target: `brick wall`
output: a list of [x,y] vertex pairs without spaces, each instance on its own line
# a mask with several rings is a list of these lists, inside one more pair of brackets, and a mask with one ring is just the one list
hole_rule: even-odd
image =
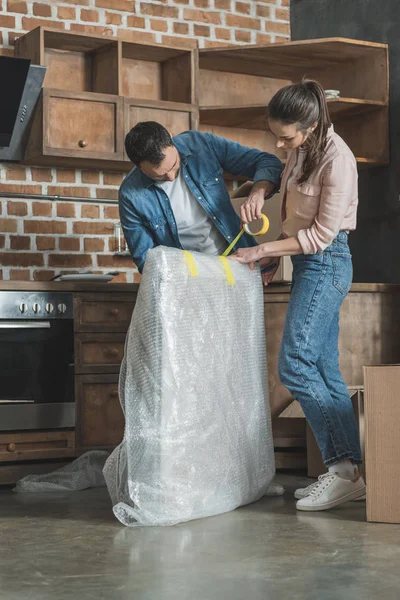
[[[139,276],[129,257],[114,257],[114,225],[118,220],[118,210],[116,204],[98,204],[95,199],[116,199],[122,174],[97,171],[27,167],[3,163],[0,167],[0,192],[20,192],[88,198],[87,202],[57,202],[28,200],[0,199],[0,278],[20,280],[45,280],[60,272],[75,272],[89,270],[101,272],[116,270],[121,272],[119,281],[137,281]],[[23,33],[41,25],[73,31],[93,33],[112,37],[118,35],[130,40],[185,44],[191,46],[196,38],[200,47],[210,47],[229,44],[272,43],[289,39],[289,0],[64,0],[0,0],[0,54],[13,54],[14,39]]]

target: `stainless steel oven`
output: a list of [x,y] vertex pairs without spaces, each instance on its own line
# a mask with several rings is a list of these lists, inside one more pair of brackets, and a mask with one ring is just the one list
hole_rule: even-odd
[[25,430],[66,428],[75,426],[74,380],[73,305],[72,294],[61,292],[5,292],[0,292],[0,430]]

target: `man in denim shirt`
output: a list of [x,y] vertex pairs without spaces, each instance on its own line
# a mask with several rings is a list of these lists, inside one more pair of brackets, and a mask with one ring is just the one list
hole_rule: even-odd
[[[128,134],[125,141],[126,153],[136,167],[124,179],[119,192],[119,203],[121,223],[130,252],[140,272],[142,272],[147,252],[151,248],[161,245],[217,255],[222,253],[240,230],[240,220],[233,208],[223,178],[223,171],[239,176],[243,175],[254,182],[248,201],[247,210],[260,212],[266,198],[278,190],[283,165],[276,156],[240,145],[209,133],[187,131],[172,138],[163,126],[155,122],[144,122],[136,125]],[[244,234],[235,248],[252,246],[256,244],[254,238]]]

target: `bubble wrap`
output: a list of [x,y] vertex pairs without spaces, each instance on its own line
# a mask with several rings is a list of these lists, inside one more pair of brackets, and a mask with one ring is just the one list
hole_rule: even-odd
[[124,440],[105,463],[104,474],[117,518],[125,525],[169,525],[226,512],[259,499],[265,494],[275,472],[266,375],[266,348],[264,328],[263,293],[260,273],[229,260],[235,283],[230,286],[220,258],[192,252],[199,276],[191,276],[184,251],[159,246],[148,253],[138,296],[127,337],[119,384],[120,398],[126,421]]

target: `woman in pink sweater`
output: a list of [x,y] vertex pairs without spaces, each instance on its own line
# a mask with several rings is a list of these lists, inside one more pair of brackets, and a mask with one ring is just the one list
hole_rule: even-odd
[[[356,466],[362,462],[359,436],[348,391],[339,369],[339,356],[338,345],[340,308],[352,282],[352,262],[348,242],[348,232],[355,229],[358,199],[356,160],[343,139],[334,132],[330,119],[324,91],[315,80],[283,87],[272,99],[268,108],[268,126],[276,138],[276,146],[290,151],[282,179],[281,235],[278,241],[265,243],[253,248],[238,250],[233,258],[254,268],[254,263],[259,260],[262,269],[279,262],[281,256],[291,255],[293,264],[293,281],[279,358],[279,373],[282,382],[300,403],[319,445],[328,472],[307,488],[296,490],[297,509],[308,511],[325,510],[365,495],[365,484]],[[261,217],[263,203],[250,197],[241,208],[242,220],[247,223]],[[263,274],[265,286],[272,280],[277,267]]]

